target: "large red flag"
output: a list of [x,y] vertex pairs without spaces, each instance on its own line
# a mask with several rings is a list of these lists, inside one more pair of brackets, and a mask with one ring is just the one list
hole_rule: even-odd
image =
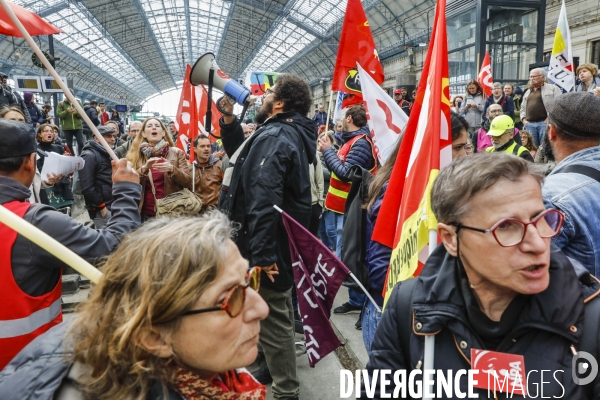
[[[64,32],[43,19],[34,13],[16,4],[10,2],[6,2],[30,35],[33,36],[48,35],[61,33]],[[19,30],[13,23],[4,9],[0,6],[0,34],[8,36],[23,37]]]
[[386,284],[386,301],[395,283],[420,274],[420,266],[427,256],[428,233],[430,229],[436,229],[437,223],[430,208],[430,189],[440,169],[449,164],[452,158],[450,116],[447,40],[445,10],[446,0],[438,0],[435,20],[431,40],[413,108],[410,115],[399,152],[379,215],[385,218],[378,218],[372,238],[377,241],[393,248]]
[[485,94],[488,98],[492,93],[493,84],[493,80],[490,59],[488,50],[486,54],[482,63],[480,71],[478,77],[478,82],[481,86]]
[[378,84],[382,84],[384,80],[384,75],[369,25],[369,24],[360,0],[348,0],[346,11],[339,43],[332,84],[332,90],[343,91],[346,93],[361,95],[360,83],[358,77],[358,72],[356,66],[357,62],[368,72]]
[[187,152],[187,148],[190,140],[191,135],[192,119],[196,120],[197,107],[192,107],[192,91],[194,87],[189,83],[189,76],[191,71],[191,67],[188,63],[184,76],[184,80],[181,93],[178,110],[176,115],[176,119],[178,126],[178,134],[176,146],[185,152]]

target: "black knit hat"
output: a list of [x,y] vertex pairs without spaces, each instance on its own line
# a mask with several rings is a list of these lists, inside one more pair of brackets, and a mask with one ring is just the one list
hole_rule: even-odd
[[548,101],[546,108],[550,122],[571,135],[593,139],[600,138],[600,96],[589,92],[572,92],[563,94]]
[[37,146],[35,138],[35,133],[32,127],[28,124],[22,122],[5,119],[0,119],[0,159],[16,157],[28,155],[36,152]]

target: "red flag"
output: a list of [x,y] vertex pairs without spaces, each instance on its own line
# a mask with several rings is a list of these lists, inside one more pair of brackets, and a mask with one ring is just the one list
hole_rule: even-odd
[[[48,35],[62,33],[64,32],[43,19],[34,13],[16,4],[9,2],[7,2],[9,6],[31,36]],[[0,6],[0,34],[8,36],[23,37],[21,33],[13,23],[4,9]]]
[[184,76],[184,80],[178,109],[176,116],[176,120],[179,128],[176,146],[180,149],[187,153],[187,150],[191,135],[190,130],[192,126],[192,120],[195,116],[197,108],[192,106],[192,91],[193,87],[189,81],[189,76],[191,71],[191,67],[188,63]]
[[348,0],[337,55],[332,84],[332,90],[342,91],[357,95],[361,95],[360,83],[358,77],[358,72],[356,66],[357,62],[369,73],[378,84],[382,84],[384,80],[384,74],[366,16],[360,0]]
[[219,111],[214,100],[212,103],[211,134],[206,133],[205,125],[206,121],[206,116],[208,109],[208,92],[204,85],[199,85],[201,86],[196,87],[196,94],[197,98],[201,95],[201,100],[199,104],[198,121],[200,125],[200,129],[208,135],[212,144],[218,139],[213,136],[220,137],[220,128],[219,121],[222,115]]
[[477,79],[482,88],[485,95],[489,97],[492,93],[493,84],[493,80],[491,67],[489,53],[487,50],[486,54],[482,63],[480,71]]
[[325,356],[336,349],[341,344],[329,321],[331,310],[335,296],[346,277],[350,272],[346,266],[320,241],[316,238],[305,228],[286,213],[282,212],[283,221],[288,235],[291,256],[300,314],[302,319],[309,365],[312,367]]
[[385,291],[387,296],[391,293],[391,289],[398,282],[420,274],[419,264],[426,259],[429,229],[436,229],[437,223],[430,208],[430,188],[440,169],[449,164],[452,158],[450,114],[447,39],[445,10],[446,0],[438,0],[435,20],[431,40],[413,108],[411,112],[400,149],[382,205],[380,213],[385,218],[378,218],[372,238],[381,243],[393,248]]

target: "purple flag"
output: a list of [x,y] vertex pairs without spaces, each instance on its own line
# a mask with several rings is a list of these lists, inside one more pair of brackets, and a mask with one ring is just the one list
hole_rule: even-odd
[[318,361],[337,348],[341,344],[329,321],[330,313],[335,296],[346,277],[350,272],[346,266],[319,240],[287,214],[282,212],[283,219],[288,235],[300,315],[303,323],[306,346],[310,366],[313,367]]

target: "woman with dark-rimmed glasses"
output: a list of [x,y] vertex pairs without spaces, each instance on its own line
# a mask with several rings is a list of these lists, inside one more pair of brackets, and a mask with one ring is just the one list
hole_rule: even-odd
[[154,219],[128,236],[102,266],[103,276],[70,325],[62,324],[51,330],[23,350],[0,374],[0,398],[72,399],[70,391],[76,391],[92,399],[265,399],[266,389],[241,367],[252,364],[256,357],[260,322],[268,313],[268,306],[257,293],[260,275],[257,269],[250,269],[230,237],[232,228],[225,216],[215,211],[196,218]]

